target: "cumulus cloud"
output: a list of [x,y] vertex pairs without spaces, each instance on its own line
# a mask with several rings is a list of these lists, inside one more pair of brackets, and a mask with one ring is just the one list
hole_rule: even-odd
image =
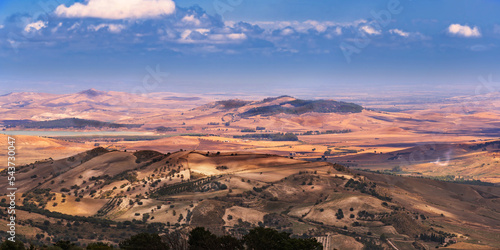
[[40,20],[39,21],[31,23],[25,26],[24,31],[27,32],[37,31],[42,29],[43,28],[47,27],[47,23]]
[[329,22],[320,22],[313,20],[307,20],[309,21],[305,21],[304,24],[310,25],[314,27],[318,32],[322,32],[326,31],[329,26],[333,26],[333,23]]
[[175,10],[175,3],[171,0],[94,0],[88,0],[83,4],[78,2],[68,7],[64,5],[59,5],[55,11],[57,16],[71,18],[91,18],[114,19],[131,19],[156,18],[165,15],[171,15]]
[[286,28],[281,31],[281,35],[284,35],[285,36],[293,34],[295,31],[291,28]]
[[[208,14],[200,7],[183,8],[174,6],[175,13],[161,18],[150,18],[132,19],[144,16],[142,6],[132,13],[119,6],[120,11],[110,7],[112,2],[116,4],[118,0],[82,0],[68,7],[59,6],[57,12],[48,23],[31,24],[25,28],[33,32],[39,30],[45,32],[36,32],[43,40],[58,42],[66,44],[78,43],[81,47],[98,50],[105,49],[104,46],[122,46],[126,48],[154,51],[175,51],[180,53],[209,52],[236,53],[248,51],[260,51],[264,53],[330,53],[335,50],[342,39],[362,35],[378,37],[377,42],[382,43],[387,41],[393,43],[396,38],[400,42],[405,43],[422,40],[419,32],[412,32],[400,29],[396,29],[384,31],[373,22],[361,19],[350,22],[324,21],[311,20],[301,21],[256,21],[248,22],[224,21],[219,17]],[[146,2],[161,2],[162,0],[120,0],[124,5],[135,6],[131,3]],[[109,7],[99,7],[99,10],[91,11],[95,5],[107,3]],[[101,18],[65,18],[76,16],[92,16]],[[100,42],[114,40],[113,44]],[[22,30],[26,24],[20,26],[16,29]],[[476,46],[472,49],[482,49]],[[115,18],[129,18],[114,20]],[[35,46],[43,46],[39,43]]]
[[104,28],[108,30],[109,32],[114,33],[120,33],[125,27],[124,25],[118,24],[108,24],[102,23],[104,24],[94,25],[90,25],[89,28],[90,30],[97,31]]
[[448,33],[453,35],[465,37],[479,37],[482,35],[481,34],[477,26],[474,26],[472,29],[470,26],[457,24],[451,24],[448,28]]
[[402,37],[409,37],[410,34],[407,32],[405,32],[399,29],[392,29],[388,31],[392,34],[396,34]]
[[359,29],[367,34],[372,35],[380,35],[381,33],[381,31],[375,29],[371,26],[367,25],[363,26]]
[[337,35],[341,35],[342,33],[342,28],[341,27],[337,27],[335,28],[335,32]]
[[193,15],[187,15],[183,17],[181,21],[183,21],[183,22],[197,26],[199,26],[201,23],[202,22]]

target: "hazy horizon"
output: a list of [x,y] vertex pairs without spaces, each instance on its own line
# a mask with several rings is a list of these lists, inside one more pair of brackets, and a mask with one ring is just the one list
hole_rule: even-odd
[[134,12],[119,12],[119,8],[113,8],[113,0],[107,3],[97,0],[84,1],[78,5],[73,1],[25,1],[1,1],[0,6],[0,56],[1,93],[28,91],[56,93],[71,93],[90,88],[129,92],[142,83],[157,66],[162,77],[154,92],[210,93],[214,92],[237,93],[291,94],[295,91],[301,94],[382,93],[395,90],[410,92],[425,88],[439,95],[474,94],[477,86],[483,84],[478,78],[492,76],[492,83],[499,78],[498,56],[500,51],[496,44],[500,38],[500,24],[487,16],[500,10],[500,3],[488,1],[365,1],[361,2],[317,1],[313,3],[298,1],[233,1],[231,6],[222,1],[172,0],[159,1],[158,6],[145,4]]

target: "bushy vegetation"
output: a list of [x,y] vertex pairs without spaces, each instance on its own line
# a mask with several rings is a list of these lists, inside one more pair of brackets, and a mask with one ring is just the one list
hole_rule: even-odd
[[475,150],[483,149],[484,150],[487,148],[485,147],[491,146],[495,147],[496,145],[497,149],[500,145],[500,141],[489,141],[491,142],[480,143],[482,144],[477,144],[469,146],[470,149]]
[[20,241],[17,240],[14,242],[7,240],[5,240],[0,246],[0,250],[25,250],[24,244]]
[[446,237],[438,234],[430,233],[432,234],[420,234],[419,237],[421,240],[426,241],[431,241],[441,243],[441,244],[445,242]]
[[164,242],[162,240],[157,234],[141,233],[140,234],[132,236],[131,238],[121,242],[120,243],[119,245],[121,249],[128,249],[132,250],[143,249],[162,249],[167,250],[169,249],[168,245]]
[[335,130],[317,131],[308,131],[303,134],[304,135],[312,135],[329,134],[336,134],[349,133],[353,131],[350,129],[344,129],[342,130]]
[[240,240],[231,236],[217,236],[203,228],[196,228],[190,232],[189,243],[191,250],[234,250],[241,249],[258,250],[262,249],[285,250],[293,250],[297,249],[306,250],[311,250],[322,249],[322,245],[312,238],[306,239],[291,238],[289,233],[283,232],[279,232],[270,228],[257,227],[251,230]]
[[256,130],[252,129],[247,129],[249,128],[245,129],[242,129],[241,132],[256,132]]
[[486,186],[494,186],[494,183],[484,182],[480,180],[464,178],[465,177],[458,177],[454,175],[448,175],[444,176],[435,176],[427,177],[431,179],[443,181],[456,183],[473,185]]
[[[256,250],[266,249],[281,250],[317,250],[322,249],[322,245],[313,238],[299,239],[301,238],[291,238],[289,233],[283,232],[279,232],[273,229],[258,227],[250,230],[241,240],[229,235],[218,236],[201,227],[197,227],[190,232],[187,243],[182,236],[178,232],[168,233],[161,237],[156,233],[141,233],[132,236],[128,239],[119,242],[119,248],[122,249],[141,250],[139,249],[152,250],[184,249],[195,250],[237,250],[241,249]],[[59,240],[51,246],[43,248],[44,249],[82,250],[79,243],[76,244],[69,241]],[[24,245],[21,241],[12,242],[5,240],[0,246],[0,250],[22,250],[26,249]],[[87,245],[86,249],[91,250],[103,250],[114,249],[108,244],[100,242],[95,242]]]
[[249,134],[238,136],[234,136],[234,138],[251,139],[258,139],[276,141],[298,141],[298,137],[294,134],[289,132],[285,133],[281,133],[267,134]]
[[250,103],[249,101],[245,101],[236,99],[233,99],[229,100],[217,101],[216,103],[217,107],[218,105],[222,105],[222,108],[225,109],[229,109],[238,108],[244,106],[249,103]]
[[383,195],[379,194],[376,190],[376,184],[373,184],[369,185],[368,183],[355,180],[351,178],[348,181],[345,185],[346,188],[352,188],[355,190],[359,190],[360,192],[368,194],[373,196],[381,200],[387,201],[391,201],[393,199],[392,198],[385,195]]
[[199,227],[192,230],[190,234],[188,244],[189,242],[189,250],[233,250],[244,249],[242,241],[230,236],[222,236],[220,237],[213,234],[209,231],[204,228]]
[[156,126],[155,130],[160,133],[168,132],[172,132],[177,131],[177,129],[169,127],[161,126],[157,127]]

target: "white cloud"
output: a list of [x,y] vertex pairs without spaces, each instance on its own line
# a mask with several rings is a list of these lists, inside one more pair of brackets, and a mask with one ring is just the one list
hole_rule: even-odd
[[68,31],[69,31],[73,30],[77,28],[82,24],[78,23],[74,23],[69,29],[68,27]]
[[51,32],[53,33],[57,32],[58,29],[62,26],[62,22],[59,22],[57,26],[52,29]]
[[181,34],[180,36],[182,41],[188,41],[188,39],[187,39],[192,32],[192,30],[184,30]]
[[403,37],[409,37],[410,35],[410,33],[409,32],[405,32],[401,30],[397,29],[392,29],[388,31],[392,34],[396,34]]
[[[330,28],[334,28],[337,34],[341,34],[342,30],[342,27],[355,27],[368,21],[362,19],[351,22],[345,23],[328,21],[324,21],[308,20],[303,22],[297,21],[261,21],[251,22],[251,24],[257,25],[262,28],[268,30],[276,30],[280,29],[293,28],[297,32],[302,33],[306,33],[311,29],[315,30],[320,33],[326,32]],[[235,23],[233,22],[226,22],[226,26],[233,27]]]
[[0,25],[0,29],[3,29],[5,26],[4,25]]
[[245,34],[241,33],[230,33],[232,34],[228,34],[227,36],[229,39],[236,40],[243,40],[247,38],[247,36]]
[[293,34],[295,32],[294,30],[290,28],[287,28],[281,31],[281,35],[286,36]]
[[320,22],[313,20],[309,20],[304,22],[304,24],[307,24],[313,26],[317,31],[321,33],[327,30],[328,27],[334,25],[330,22]]
[[199,32],[201,34],[205,34],[210,32],[210,29],[200,28],[199,29],[195,29],[195,31]]
[[175,10],[175,3],[171,0],[88,0],[83,4],[78,2],[68,7],[64,5],[60,5],[56,8],[55,12],[58,16],[72,18],[85,18],[120,19],[156,18],[165,15],[171,15]]
[[470,26],[457,24],[452,24],[448,27],[448,31],[450,34],[465,37],[479,37],[482,35],[481,34],[477,26],[474,26],[472,29]]
[[199,26],[201,23],[202,22],[193,15],[187,15],[183,17],[181,21],[186,22],[184,23],[192,24],[196,26]]
[[340,27],[336,27],[335,32],[337,35],[341,35],[342,33],[342,28]]
[[371,26],[367,25],[360,27],[361,31],[362,31],[370,35],[380,35],[381,33],[382,32],[375,29]]
[[187,29],[180,34],[180,38],[177,40],[179,43],[190,44],[221,44],[238,43],[246,39],[247,39],[247,35],[243,33],[225,33],[209,34],[210,30],[208,29],[194,29],[202,35],[201,37],[197,36],[193,37],[193,30]]
[[24,31],[27,32],[37,31],[42,29],[43,28],[47,27],[47,23],[40,20],[39,21],[31,23],[25,26]]
[[125,27],[124,25],[118,24],[106,24],[102,23],[104,24],[95,25],[91,25],[90,24],[89,29],[94,31],[98,31],[103,28],[107,28],[109,32],[114,33],[120,33]]
[[409,32],[398,29],[391,29],[390,28],[389,33],[407,39],[407,41],[418,41],[431,40],[431,38],[419,32]]
[[211,40],[216,43],[229,43],[232,41],[234,41],[243,40],[247,38],[245,34],[241,33],[232,33],[230,34],[213,34],[208,36],[208,39]]

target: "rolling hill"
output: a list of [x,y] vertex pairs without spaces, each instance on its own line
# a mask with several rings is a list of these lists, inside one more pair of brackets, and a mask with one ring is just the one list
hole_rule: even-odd
[[[164,153],[153,151],[120,151],[95,148],[64,159],[39,162],[19,167],[17,176],[19,212],[30,211],[32,216],[19,216],[20,224],[30,225],[34,230],[24,233],[25,238],[40,243],[62,239],[87,243],[97,240],[114,243],[132,233],[146,230],[161,233],[168,229],[183,232],[197,226],[205,227],[217,234],[229,234],[240,237],[257,225],[270,227],[302,237],[314,237],[336,249],[347,242],[356,246],[377,245],[387,248],[394,244],[399,250],[417,246],[431,248],[457,241],[468,246],[499,248],[500,244],[498,237],[500,217],[497,205],[500,200],[500,187],[468,185],[427,179],[386,175],[351,170],[341,165],[324,162],[311,162],[273,155],[236,152],[179,151]],[[60,228],[57,221],[73,226],[63,237],[57,233]],[[48,237],[36,238],[41,232]],[[5,214],[1,213],[0,220],[5,220]]]

